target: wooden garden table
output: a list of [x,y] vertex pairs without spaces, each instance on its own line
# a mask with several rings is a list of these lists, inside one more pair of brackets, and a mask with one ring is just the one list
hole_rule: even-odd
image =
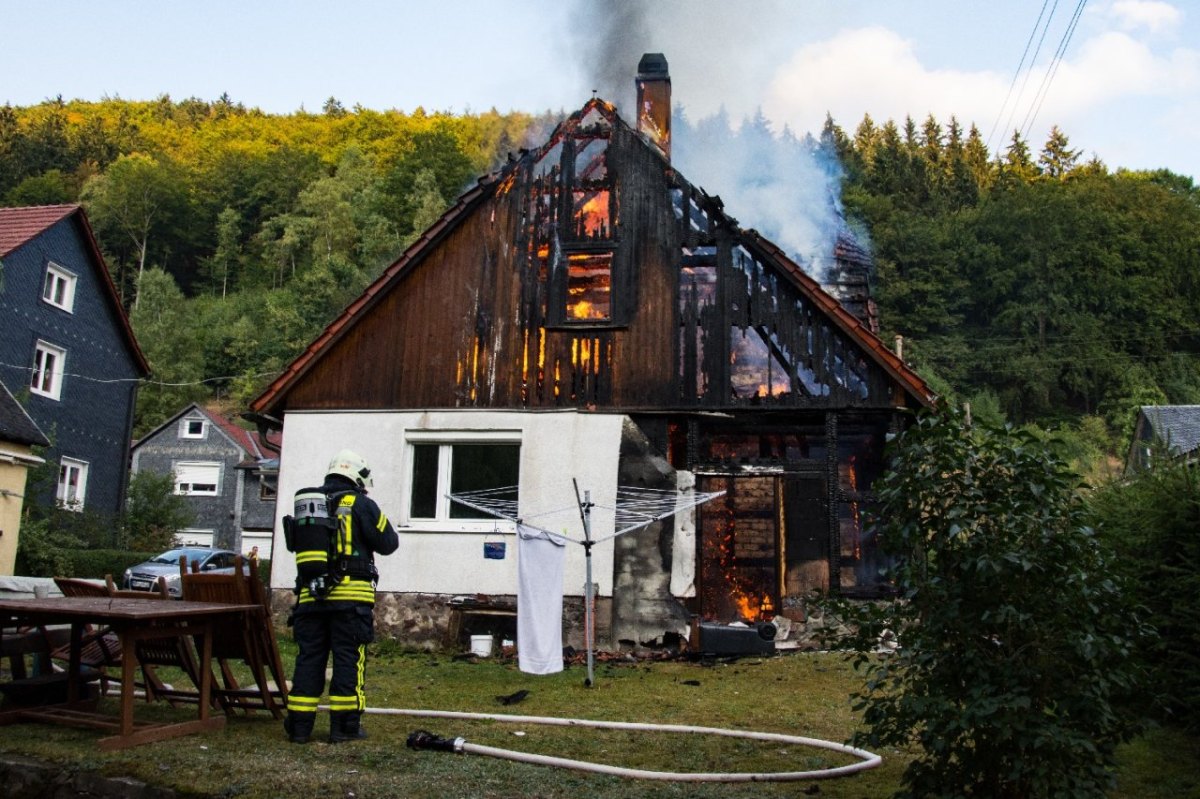
[[[24,720],[85,726],[116,732],[98,742],[102,750],[118,749],[193,733],[224,728],[225,714],[211,715],[212,667],[212,633],[215,624],[245,625],[247,614],[257,611],[259,606],[189,601],[161,601],[100,597],[55,597],[47,598],[0,600],[0,637],[5,629],[32,626],[70,625],[70,652],[66,702],[42,704],[0,712],[0,725]],[[135,650],[137,641],[152,638],[181,638],[196,637],[200,672],[198,719],[179,722],[136,721],[134,715]],[[120,639],[122,654],[120,710],[118,717],[94,712],[94,703],[84,699],[80,653],[85,625],[109,626]],[[9,688],[19,692],[19,684]]]

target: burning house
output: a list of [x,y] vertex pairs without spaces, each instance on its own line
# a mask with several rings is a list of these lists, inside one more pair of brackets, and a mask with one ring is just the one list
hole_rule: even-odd
[[[670,77],[662,55],[646,55],[639,66],[635,128],[603,99],[591,99],[544,142],[478,182],[323,332],[252,404],[257,419],[284,427],[279,489],[284,496],[316,481],[333,450],[355,448],[372,463],[376,499],[402,531],[400,552],[381,562],[379,621],[412,644],[441,642],[452,602],[465,596],[501,605],[516,593],[515,526],[456,505],[446,495],[461,490],[517,485],[522,514],[575,506],[574,483],[591,491],[601,505],[620,486],[725,492],[715,501],[594,548],[596,641],[604,648],[686,634],[692,617],[727,623],[780,614],[797,618],[812,590],[869,593],[879,588],[880,554],[862,516],[900,411],[929,403],[930,389],[874,335],[865,256],[848,238],[837,246],[840,303],[772,242],[737,223],[717,199],[690,183],[671,164]],[[564,580],[567,641],[582,640],[583,557],[568,559]],[[288,558],[278,558],[271,586],[285,592],[294,578]]]

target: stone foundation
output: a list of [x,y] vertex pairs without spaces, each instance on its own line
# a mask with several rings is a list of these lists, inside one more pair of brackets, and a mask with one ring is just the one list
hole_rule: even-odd
[[[446,640],[453,609],[450,603],[452,595],[391,593],[381,592],[376,595],[375,618],[376,641],[393,640],[403,646],[427,651],[456,650],[463,647]],[[585,646],[583,634],[585,613],[582,599],[578,597],[565,597],[563,615],[564,645],[583,650]],[[606,596],[596,599],[595,615],[597,649],[610,649],[613,645],[611,632],[612,600]],[[290,590],[272,589],[272,617],[277,630],[285,630],[296,597]],[[493,602],[516,606],[516,596],[490,596]]]

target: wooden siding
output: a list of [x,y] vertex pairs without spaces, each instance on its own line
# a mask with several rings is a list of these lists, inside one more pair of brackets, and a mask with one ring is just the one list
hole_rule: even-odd
[[[846,313],[831,319],[833,302],[793,274],[796,266],[724,215],[719,202],[688,184],[602,101],[593,101],[560,128],[546,145],[514,162],[441,238],[418,252],[383,287],[375,302],[342,328],[277,399],[288,409],[394,409],[427,407],[536,408],[567,406],[602,409],[887,408],[915,401],[896,379],[896,367],[881,368],[880,343]],[[600,319],[575,319],[567,314],[570,255],[612,257],[608,316]],[[680,290],[685,256],[704,262],[716,281],[707,297]],[[580,220],[580,197],[607,196],[607,216],[590,227]],[[764,364],[763,390],[753,393],[757,375],[745,365],[754,357]]]

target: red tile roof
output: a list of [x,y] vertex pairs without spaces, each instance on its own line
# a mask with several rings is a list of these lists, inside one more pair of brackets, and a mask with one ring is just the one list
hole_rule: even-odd
[[79,209],[79,205],[51,205],[9,208],[0,208],[0,257],[4,257],[42,232]]
[[259,445],[257,437],[252,432],[238,426],[231,420],[219,414],[201,407],[202,412],[242,449],[252,458],[261,458],[265,457]]

